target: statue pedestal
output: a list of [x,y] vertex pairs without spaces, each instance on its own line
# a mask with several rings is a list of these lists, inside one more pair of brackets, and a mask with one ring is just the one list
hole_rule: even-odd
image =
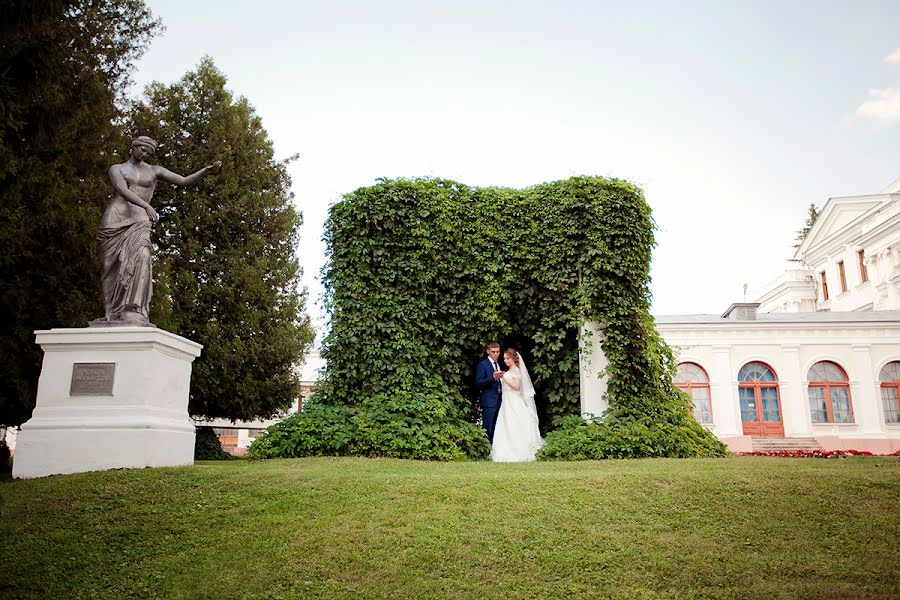
[[187,411],[192,362],[200,354],[202,346],[187,339],[156,328],[140,327],[110,327],[104,328],[59,329],[36,331],[36,340],[45,353],[38,387],[36,407],[30,420],[23,424],[17,440],[13,469],[15,479],[119,468],[192,465],[196,430]]

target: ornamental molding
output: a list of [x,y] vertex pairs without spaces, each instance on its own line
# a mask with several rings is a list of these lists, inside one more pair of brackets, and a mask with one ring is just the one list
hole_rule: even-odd
[[861,234],[861,225],[871,217],[897,202],[900,194],[877,194],[871,195],[829,198],[813,226],[796,251],[795,256],[806,262],[811,256],[818,256],[823,252],[823,248],[833,245],[837,241],[839,245],[849,238],[849,233],[858,228]]
[[[802,263],[812,268],[816,265],[839,259],[845,254],[860,249],[866,250],[866,254],[880,252],[898,241],[898,225],[900,221],[900,195],[894,194],[884,203],[873,208],[853,222],[830,234],[817,244],[811,244],[803,253],[798,255]],[[880,217],[881,221],[873,222]]]
[[727,352],[736,346],[770,346],[781,349],[783,343],[793,346],[807,347],[813,345],[825,345],[864,346],[869,347],[870,351],[876,347],[895,347],[900,355],[900,329],[896,328],[888,330],[857,330],[851,329],[839,330],[835,329],[822,331],[803,331],[784,329],[770,329],[753,332],[722,329],[700,331],[682,328],[660,328],[659,333],[669,345],[676,346],[708,346],[715,352]]

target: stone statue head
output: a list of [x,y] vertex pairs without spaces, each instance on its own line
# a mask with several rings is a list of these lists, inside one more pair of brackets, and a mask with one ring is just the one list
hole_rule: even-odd
[[147,136],[139,136],[134,138],[132,142],[131,153],[133,154],[138,150],[140,155],[137,157],[142,160],[154,153],[158,147],[158,142]]

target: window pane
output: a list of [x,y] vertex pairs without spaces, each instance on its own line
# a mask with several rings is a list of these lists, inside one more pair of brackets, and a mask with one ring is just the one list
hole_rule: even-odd
[[700,410],[701,414],[700,423],[712,423],[712,417],[711,404],[709,399],[700,399]]
[[759,362],[751,362],[744,366],[740,371],[738,379],[742,382],[754,382],[758,381],[767,382],[772,382],[776,381],[774,374],[768,366]]
[[708,379],[702,368],[695,364],[685,362],[687,363],[680,363],[677,367],[675,382],[678,383],[708,383]]
[[879,379],[883,382],[895,382],[900,381],[900,361],[894,361],[887,364],[881,369]]
[[882,387],[881,390],[885,420],[888,423],[900,423],[900,406],[898,406],[898,387],[891,386],[889,387]]
[[825,401],[825,388],[818,386],[810,386],[808,390],[811,419],[814,422],[827,422],[827,413]]
[[753,389],[745,388],[740,388],[739,392],[742,422],[756,422],[757,418],[755,394]]
[[822,361],[812,366],[808,374],[808,381],[814,381],[843,382],[848,380],[842,371],[835,363],[828,361]]
[[762,388],[760,391],[762,395],[763,419],[767,422],[780,422],[780,413],[777,396],[777,390],[774,388]]
[[851,415],[849,395],[849,389],[844,387],[831,387],[830,392],[832,404],[832,412],[834,417],[834,421],[838,423],[848,423],[852,422]]
[[711,404],[709,397],[709,390],[705,387],[692,388],[692,396],[694,407],[694,416],[697,421],[701,423],[712,423]]

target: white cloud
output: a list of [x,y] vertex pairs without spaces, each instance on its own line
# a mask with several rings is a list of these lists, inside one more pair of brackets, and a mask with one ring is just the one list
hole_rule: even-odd
[[859,106],[856,110],[857,115],[864,118],[890,120],[900,119],[900,89],[886,88],[888,89],[874,89],[870,90],[870,98]]
[[898,48],[884,59],[885,62],[892,63],[896,63],[900,64],[900,48]]

